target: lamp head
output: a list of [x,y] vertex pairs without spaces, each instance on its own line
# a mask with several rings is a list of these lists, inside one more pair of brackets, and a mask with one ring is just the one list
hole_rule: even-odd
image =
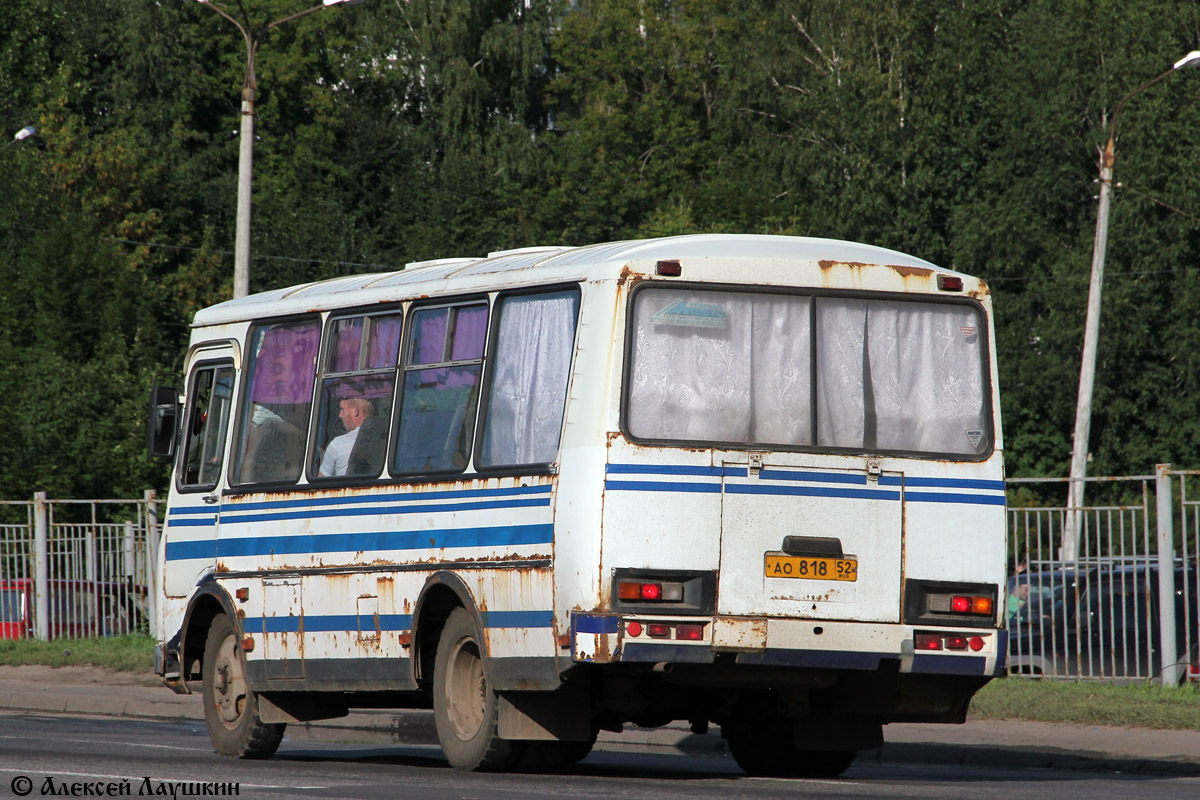
[[14,135],[14,141],[21,141],[28,138],[36,133],[36,128],[31,125],[23,128]]
[[1173,65],[1173,70],[1178,70],[1183,68],[1200,66],[1200,51],[1194,49]]

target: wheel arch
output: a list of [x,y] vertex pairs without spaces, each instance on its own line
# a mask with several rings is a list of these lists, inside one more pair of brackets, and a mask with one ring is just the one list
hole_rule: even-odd
[[243,634],[242,621],[236,612],[233,600],[222,586],[210,579],[197,588],[189,603],[180,634],[179,655],[181,670],[184,680],[199,680],[205,653],[208,632],[213,620],[221,614],[227,615],[240,638]]
[[[447,619],[456,608],[465,608],[474,618],[479,634],[481,650],[486,650],[486,639],[483,635],[478,607],[470,589],[460,577],[452,572],[443,570],[433,573],[425,583],[414,607],[412,653],[413,676],[419,685],[431,685],[438,643]],[[484,652],[485,669],[488,660]]]

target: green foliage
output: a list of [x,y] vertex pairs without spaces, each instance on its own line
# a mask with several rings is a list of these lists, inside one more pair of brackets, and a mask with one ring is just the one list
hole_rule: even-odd
[[[300,0],[244,0],[224,5],[258,39],[252,290],[510,247],[700,232],[784,233],[855,239],[900,249],[989,280],[994,294],[1009,474],[1062,475],[1068,463],[1095,216],[1096,159],[1118,101],[1198,44],[1200,10],[1171,0],[912,2],[908,0],[635,0],[380,0],[319,11],[269,29],[269,22],[311,6]],[[64,496],[109,496],[163,483],[163,469],[141,456],[143,404],[152,374],[179,368],[191,314],[231,292],[240,98],[247,54],[241,33],[206,4],[11,0],[0,5],[0,116],[8,133],[34,123],[40,134],[17,145],[0,144],[0,357],[0,495],[24,499],[37,489]],[[1189,202],[1199,188],[1200,77],[1181,72],[1146,90],[1123,109],[1091,445],[1093,473],[1145,473],[1158,461],[1193,467],[1200,444],[1199,207]]]
[[1169,687],[1147,684],[1121,685],[1098,683],[1006,678],[990,682],[973,698],[969,712],[970,719],[1008,719],[1079,725],[1099,725],[1190,730],[1200,729],[1200,693],[1195,686]]
[[123,671],[147,674],[153,669],[153,648],[156,640],[146,634],[131,634],[104,638],[61,639],[45,642],[31,639],[13,640],[0,640],[0,664],[12,666],[29,665],[39,665],[55,667],[72,666],[96,666],[115,671]]

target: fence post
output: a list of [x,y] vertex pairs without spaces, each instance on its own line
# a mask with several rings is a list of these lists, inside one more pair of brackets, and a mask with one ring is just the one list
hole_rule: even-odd
[[1157,464],[1156,469],[1156,498],[1158,553],[1158,591],[1160,628],[1161,682],[1163,686],[1178,686],[1180,681],[1180,670],[1177,662],[1175,606],[1173,514],[1171,464]]
[[158,563],[159,539],[159,522],[156,490],[151,489],[144,492],[146,514],[147,582],[147,612],[150,635],[157,640],[159,636],[159,617],[158,613],[160,590],[160,578]]
[[45,492],[35,492],[34,497],[34,577],[35,615],[36,622],[35,633],[36,638],[48,642],[50,629],[49,621],[48,572],[49,563],[48,550],[48,534],[49,530],[47,497]]

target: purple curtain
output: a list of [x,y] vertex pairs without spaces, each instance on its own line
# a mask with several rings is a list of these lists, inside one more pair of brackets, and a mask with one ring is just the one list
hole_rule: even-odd
[[358,369],[359,359],[363,329],[363,319],[359,318],[336,320],[333,334],[334,342],[331,372],[349,372]]
[[369,337],[366,368],[371,369],[389,367],[393,367],[397,364],[399,345],[402,328],[402,315],[372,318],[371,333]]
[[257,403],[295,404],[311,402],[320,329],[316,322],[282,324],[261,328],[257,331],[258,341],[253,369],[251,399]]
[[485,344],[487,324],[487,307],[482,305],[458,309],[454,338],[451,349],[451,360],[465,360],[482,358]]

